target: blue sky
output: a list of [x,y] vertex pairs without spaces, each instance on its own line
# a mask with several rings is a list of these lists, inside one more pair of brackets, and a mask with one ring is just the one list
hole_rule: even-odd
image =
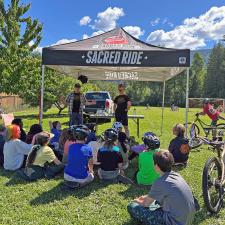
[[188,48],[196,49],[203,48],[209,48],[219,39],[225,34],[225,0],[204,0],[200,1],[192,0],[124,0],[63,0],[23,0],[22,2],[31,2],[32,6],[29,12],[32,18],[38,18],[43,24],[43,39],[40,47],[42,47],[57,43],[63,43],[88,37],[111,29],[117,26],[126,27],[127,31],[139,38],[154,44],[159,44],[167,47]]

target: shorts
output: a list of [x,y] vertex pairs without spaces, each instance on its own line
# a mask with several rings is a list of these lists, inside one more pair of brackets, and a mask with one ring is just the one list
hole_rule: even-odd
[[74,182],[82,184],[89,183],[93,181],[94,179],[94,175],[92,173],[88,173],[88,176],[84,179],[77,179],[65,173],[64,174],[64,180],[67,181]]
[[99,169],[98,172],[100,178],[104,180],[113,180],[117,178],[119,174],[119,169],[114,171],[105,171],[101,169]]
[[123,126],[128,126],[128,115],[126,114],[115,114],[116,123],[117,122],[121,122]]

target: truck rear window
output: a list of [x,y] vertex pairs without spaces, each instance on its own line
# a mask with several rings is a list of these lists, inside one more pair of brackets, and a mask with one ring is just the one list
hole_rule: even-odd
[[85,97],[87,98],[85,99],[93,100],[91,99],[98,100],[102,100],[109,99],[109,97],[107,93],[86,93]]

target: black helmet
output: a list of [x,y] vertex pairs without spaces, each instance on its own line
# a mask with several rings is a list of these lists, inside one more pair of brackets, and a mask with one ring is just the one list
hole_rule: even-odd
[[160,147],[160,141],[158,137],[152,132],[147,132],[143,135],[142,139],[144,143],[148,148],[152,149],[156,149]]
[[104,137],[105,141],[114,142],[118,139],[118,132],[114,129],[107,129],[104,133]]
[[73,133],[75,139],[78,140],[85,140],[85,139],[89,134],[89,129],[84,125],[74,125],[72,126],[71,126],[69,130]]
[[203,100],[203,104],[208,104],[210,102],[208,98],[206,98]]
[[87,130],[80,128],[76,128],[74,133],[75,135],[75,139],[78,140],[85,140],[86,137],[87,139],[89,132]]

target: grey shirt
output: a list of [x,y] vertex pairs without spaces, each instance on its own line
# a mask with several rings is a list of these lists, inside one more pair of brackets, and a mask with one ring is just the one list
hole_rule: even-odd
[[28,155],[32,147],[32,144],[28,144],[18,139],[14,139],[16,140],[11,140],[6,142],[4,145],[3,154],[4,152],[4,169],[7,170],[11,170],[13,171],[18,169],[22,166],[24,158],[24,155]]
[[158,201],[162,208],[164,212],[164,220],[166,225],[191,225],[193,220],[194,216],[196,210],[195,209],[194,198],[190,189],[190,188],[183,178],[177,173],[172,171],[166,173],[157,180],[156,180],[151,189],[148,196]]

